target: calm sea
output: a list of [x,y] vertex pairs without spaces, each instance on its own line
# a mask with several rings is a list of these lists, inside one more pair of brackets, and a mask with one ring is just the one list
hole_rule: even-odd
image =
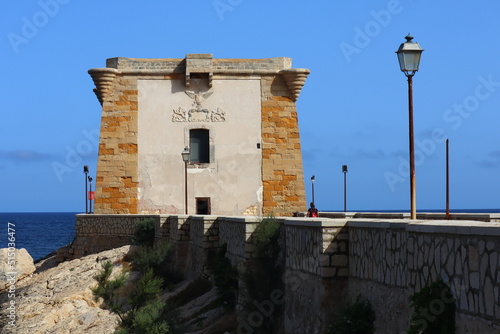
[[13,229],[9,232],[15,232],[15,248],[26,248],[34,260],[41,259],[59,248],[72,242],[75,235],[75,217],[76,213],[0,213],[0,248],[7,248],[9,241],[8,229],[9,225]]
[[[15,224],[9,226],[14,229],[15,244],[16,248],[26,248],[35,261],[48,255],[59,248],[65,246],[73,241],[75,234],[75,217],[76,213],[0,213],[0,248],[4,248],[8,247],[8,223]],[[500,209],[476,209],[472,210],[450,210],[454,212],[485,213],[500,213]],[[407,210],[351,210],[358,212],[407,212]],[[445,212],[442,210],[419,210],[419,212]],[[332,210],[320,210],[323,211],[334,211]]]

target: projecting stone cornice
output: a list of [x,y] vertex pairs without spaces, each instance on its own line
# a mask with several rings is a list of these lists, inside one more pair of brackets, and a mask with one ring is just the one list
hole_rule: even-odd
[[287,69],[280,72],[284,77],[288,87],[292,96],[292,100],[296,102],[300,94],[301,90],[305,83],[307,77],[310,73],[310,70],[306,69]]
[[95,69],[90,69],[88,72],[91,76],[96,87],[93,90],[102,106],[103,101],[107,96],[113,86],[116,75],[121,72],[116,69],[110,68],[99,68]]
[[184,75],[186,87],[189,88],[192,74],[206,74],[210,88],[214,75],[231,76],[257,76],[282,75],[289,89],[292,100],[296,102],[310,72],[308,69],[297,69],[291,68],[291,59],[286,57],[263,59],[213,59],[211,54],[188,54],[185,59],[157,59],[149,60],[117,57],[108,59],[106,68],[92,69],[88,71],[92,78],[96,87],[94,91],[101,105],[112,89],[116,76],[158,77],[176,74]]

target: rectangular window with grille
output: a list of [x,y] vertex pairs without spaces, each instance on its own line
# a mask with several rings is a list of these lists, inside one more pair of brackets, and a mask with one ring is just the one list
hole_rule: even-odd
[[209,130],[205,129],[191,129],[190,132],[190,163],[210,163],[210,155],[209,134]]

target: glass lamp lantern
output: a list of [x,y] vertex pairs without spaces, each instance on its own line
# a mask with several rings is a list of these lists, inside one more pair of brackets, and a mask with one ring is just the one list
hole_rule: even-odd
[[398,58],[401,71],[407,76],[412,76],[419,70],[419,66],[422,52],[424,51],[417,42],[413,42],[413,37],[409,33],[406,37],[406,42],[401,44],[397,52],[396,50]]
[[190,156],[190,152],[188,148],[189,147],[185,147],[182,153],[181,153],[183,161],[186,163],[190,162],[189,161]]

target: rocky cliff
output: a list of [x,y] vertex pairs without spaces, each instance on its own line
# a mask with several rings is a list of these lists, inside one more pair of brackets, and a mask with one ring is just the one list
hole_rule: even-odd
[[[98,259],[106,258],[115,263],[130,251],[130,246],[125,246],[120,248],[58,264],[56,264],[53,257],[37,263],[35,272],[31,275],[20,279],[15,286],[15,292],[7,290],[2,291],[0,298],[1,307],[0,318],[1,333],[31,334],[54,333],[113,333],[118,323],[117,316],[102,308],[100,304],[93,301],[92,294],[90,287],[96,285],[93,277],[102,269]],[[119,261],[115,268],[120,269]],[[15,309],[11,307],[14,300]]]
[[[129,263],[123,261],[124,257],[133,253],[132,245],[122,247],[58,264],[55,255],[37,263],[35,272],[31,272],[29,262],[30,257],[17,258],[18,262],[23,262],[23,274],[15,285],[4,284],[0,293],[0,333],[33,334],[79,333],[96,334],[113,333],[120,322],[118,316],[103,308],[101,302],[95,302],[90,288],[97,284],[93,277],[102,270],[102,262],[109,260],[114,264],[114,272],[120,272],[123,266],[129,266]],[[185,333],[200,334],[233,332],[237,325],[235,316],[219,307],[206,307],[215,304],[216,292],[210,283],[196,293],[192,293],[195,289],[196,281],[184,281],[173,287],[172,291],[163,293],[162,299],[181,301],[179,305],[177,326]]]

